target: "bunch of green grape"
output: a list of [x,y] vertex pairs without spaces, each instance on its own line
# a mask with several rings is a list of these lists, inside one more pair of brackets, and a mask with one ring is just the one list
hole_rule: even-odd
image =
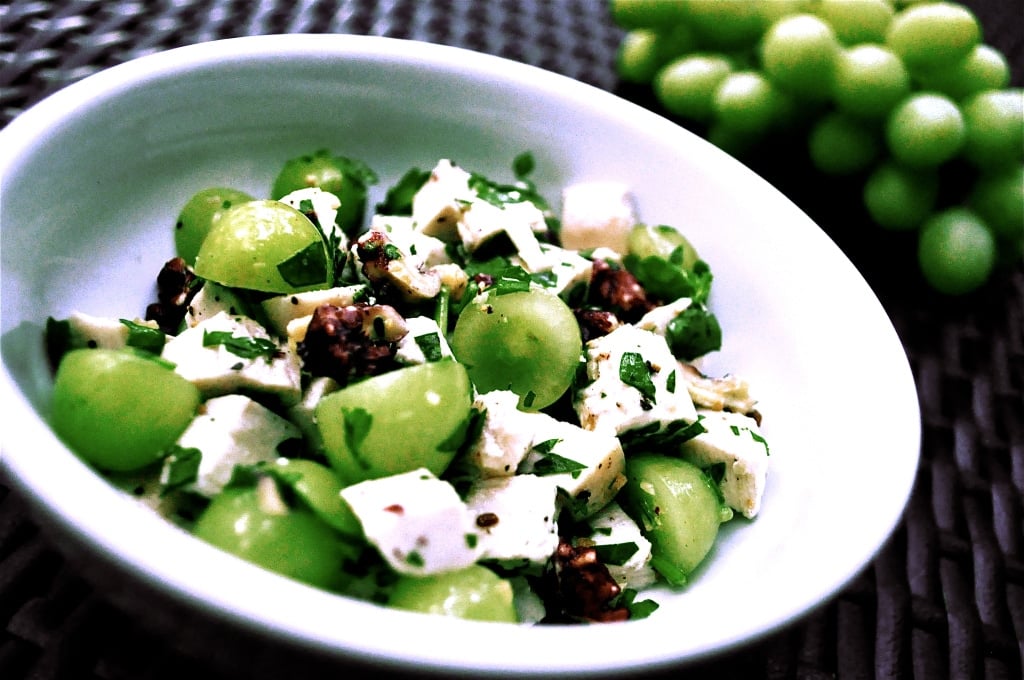
[[617,68],[621,81],[648,86],[663,109],[740,159],[768,137],[794,134],[803,140],[812,166],[819,172],[860,182],[865,212],[880,229],[916,233],[918,267],[925,280],[938,292],[957,296],[980,288],[999,268],[1020,264],[1024,250],[1024,90],[1010,86],[1011,70],[1005,54],[983,41],[981,25],[972,10],[958,3],[927,0],[609,0],[612,19],[626,31],[618,55]]

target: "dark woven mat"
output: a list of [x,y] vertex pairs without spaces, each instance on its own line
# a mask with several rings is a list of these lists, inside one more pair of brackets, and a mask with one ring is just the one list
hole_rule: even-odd
[[[768,154],[750,164],[794,199],[834,237],[864,273],[889,312],[906,347],[918,385],[923,427],[922,465],[906,516],[874,562],[841,594],[791,627],[725,656],[687,670],[687,678],[912,678],[919,680],[958,678],[1021,679],[1024,641],[1024,268],[1017,269],[966,300],[948,301],[929,293],[914,277],[907,243],[866,230],[855,196],[841,182],[808,187],[804,174]],[[348,32],[427,40],[498,54],[568,75],[653,106],[645,93],[618,85],[612,61],[621,33],[609,20],[604,0],[338,0],[279,2],[232,0],[18,2],[0,4],[0,114],[3,124],[49,93],[104,68],[152,52],[211,39],[280,32]],[[230,675],[175,648],[174,641],[155,637],[92,591],[27,515],[24,502],[0,482],[0,679],[73,680],[200,679],[227,680]],[[1018,88],[1024,71],[1024,15],[1021,0],[975,0],[970,2],[986,28],[986,39],[1009,56]]]

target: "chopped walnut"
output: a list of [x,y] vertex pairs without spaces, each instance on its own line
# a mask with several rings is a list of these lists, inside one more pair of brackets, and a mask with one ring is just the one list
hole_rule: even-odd
[[156,278],[158,301],[147,306],[145,319],[155,321],[162,331],[170,335],[177,335],[187,311],[189,303],[202,286],[202,282],[181,257],[175,257],[165,263]]
[[580,328],[582,340],[585,344],[589,340],[607,335],[621,325],[619,319],[610,311],[585,308],[573,310]]
[[397,367],[394,357],[396,349],[396,342],[387,340],[386,322],[378,324],[385,327],[382,340],[373,340],[366,332],[367,324],[372,329],[374,325],[373,319],[382,317],[382,306],[356,303],[345,307],[323,304],[315,310],[304,337],[297,348],[305,370],[314,376],[324,376],[332,378],[342,385],[346,385],[352,377],[375,375],[387,372]]
[[646,313],[657,306],[653,301],[648,300],[646,292],[636,278],[625,269],[614,268],[603,260],[594,260],[588,296],[588,303],[613,312],[624,321],[630,323],[636,322]]
[[615,607],[611,603],[621,593],[621,588],[609,572],[607,567],[598,559],[596,549],[591,546],[575,547],[564,539],[559,545],[554,556],[554,560],[564,612],[569,616],[595,622],[608,622],[623,621],[629,619],[629,610],[624,607]]
[[385,298],[393,290],[400,299],[411,302],[426,300],[436,297],[441,289],[441,277],[437,272],[430,270],[424,272],[408,261],[399,248],[393,244],[383,231],[371,230],[358,240],[355,251],[362,264],[362,271],[377,291]]

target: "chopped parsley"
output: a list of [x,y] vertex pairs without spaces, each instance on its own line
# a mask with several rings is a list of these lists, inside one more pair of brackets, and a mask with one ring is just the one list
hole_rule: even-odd
[[197,448],[172,445],[164,459],[159,478],[161,496],[180,488],[196,480],[203,453]]
[[438,333],[426,333],[426,334],[415,336],[414,340],[424,355],[427,362],[436,362],[443,358],[440,338]]
[[593,546],[599,560],[606,565],[611,565],[620,566],[626,563],[639,549],[636,543],[631,541],[626,543],[609,544],[597,545]]
[[251,359],[262,357],[269,361],[280,351],[278,345],[273,341],[268,339],[245,336],[233,336],[230,331],[218,331],[204,330],[203,341],[203,347],[222,346],[230,352],[242,358]]
[[554,453],[553,449],[562,439],[549,439],[533,447],[532,451],[540,456],[532,464],[532,473],[541,476],[564,474],[569,473],[575,480],[586,466],[578,462]]
[[707,431],[703,424],[703,415],[698,414],[697,419],[691,423],[684,420],[673,421],[663,427],[657,422],[623,432],[620,436],[624,449],[637,449],[676,450],[682,444]]
[[128,328],[128,335],[126,344],[131,347],[158,355],[161,353],[166,341],[166,334],[159,329],[136,323],[126,319],[119,319],[120,323],[124,325]]
[[643,397],[652,403],[656,403],[655,396],[655,387],[651,379],[652,369],[639,353],[633,352],[624,352],[620,361],[619,376],[622,382],[637,389]]
[[374,416],[365,409],[358,408],[343,408],[342,412],[344,423],[344,437],[346,446],[352,454],[353,458],[365,469],[370,469],[370,464],[361,453],[361,447],[372,426]]
[[315,241],[277,265],[277,271],[285,282],[294,287],[298,288],[321,284],[328,282],[328,263],[325,253],[323,241]]

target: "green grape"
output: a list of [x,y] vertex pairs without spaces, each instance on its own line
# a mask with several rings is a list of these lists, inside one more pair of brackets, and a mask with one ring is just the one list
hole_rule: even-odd
[[235,205],[223,212],[219,220],[213,224],[198,253],[194,269],[200,277],[231,287],[283,294],[328,287],[333,280],[333,263],[317,227],[301,212],[277,200],[255,200]]
[[964,156],[979,167],[989,168],[1020,163],[1024,158],[1024,89],[1008,89],[987,91],[976,94],[965,101],[962,108],[966,129],[966,137],[963,149]]
[[273,182],[271,197],[277,199],[299,189],[318,187],[337,196],[341,204],[335,221],[347,235],[353,236],[361,231],[367,202],[367,186],[377,182],[376,174],[362,162],[341,156],[333,156],[324,148],[312,154],[300,156],[287,161]]
[[513,590],[509,581],[500,577],[484,566],[473,565],[462,569],[424,577],[401,576],[395,584],[388,601],[389,606],[400,609],[478,621],[516,623],[518,618],[513,598]]
[[681,268],[691,270],[700,258],[696,250],[688,239],[676,228],[666,225],[658,225],[638,224],[631,229],[627,241],[627,247],[628,253],[639,258],[656,257],[668,260],[677,256]]
[[579,326],[571,309],[558,297],[541,290],[504,293],[491,289],[483,300],[471,302],[459,315],[452,337],[452,349],[458,361],[465,364],[472,382],[481,393],[497,390],[511,390],[520,396],[519,407],[528,411],[538,410],[555,402],[569,388],[579,364],[582,348]]
[[651,82],[662,64],[661,53],[658,45],[659,37],[657,32],[651,29],[635,29],[626,33],[621,42],[616,57],[616,69],[619,76],[623,81],[645,84]]
[[275,473],[281,482],[291,488],[312,512],[329,525],[346,536],[358,538],[362,536],[361,523],[339,494],[342,488],[341,481],[332,469],[312,460],[282,457],[275,461],[270,469]]
[[808,14],[799,14],[781,18],[767,30],[760,44],[760,57],[764,73],[782,89],[800,97],[815,100],[823,100],[831,95],[834,66],[841,48],[835,33],[828,23],[816,16]]
[[981,39],[980,25],[972,12],[966,6],[950,2],[929,2],[910,6],[897,13],[890,23],[885,38],[887,45],[903,59],[912,74],[933,72],[956,63],[968,55]]
[[222,187],[212,187],[198,191],[188,200],[179,215],[175,225],[175,242],[177,255],[184,259],[190,267],[194,264],[201,245],[212,225],[218,220],[225,210],[236,204],[253,200],[252,196],[239,190]]
[[703,45],[710,49],[721,50],[735,50],[752,46],[758,39],[766,28],[764,17],[760,10],[761,0],[732,0],[725,2],[718,0],[686,0],[687,21],[698,35]]
[[671,113],[698,122],[706,122],[711,120],[714,94],[720,84],[733,69],[732,62],[725,56],[707,53],[689,55],[670,62],[659,71],[653,82],[654,92],[659,102]]
[[866,118],[883,118],[911,92],[911,79],[900,58],[890,50],[880,45],[864,44],[842,51],[836,61],[834,76],[833,95],[837,110]]
[[[984,173],[976,180],[969,197],[968,204],[974,211],[998,236],[1009,244],[1020,244],[1024,237],[1024,165],[1019,163],[1012,167],[995,169]],[[1015,257],[1020,255],[1019,249]]]
[[809,133],[808,148],[812,162],[817,169],[830,175],[848,175],[868,169],[880,153],[880,136],[875,129],[857,118],[838,112],[828,113],[816,123]]
[[989,45],[979,44],[962,60],[938,70],[917,76],[922,89],[942,93],[957,101],[962,101],[972,95],[987,90],[998,90],[1006,88],[1010,81],[1010,68],[1006,57],[998,50]]
[[783,17],[799,14],[812,13],[818,0],[766,0],[758,4],[758,10],[762,18],[763,24],[766,29]]
[[814,12],[829,23],[842,43],[849,46],[867,43],[883,43],[887,29],[895,13],[891,0],[819,0]]
[[229,487],[215,497],[194,524],[193,534],[214,546],[264,568],[314,586],[327,589],[337,589],[343,582],[342,563],[352,552],[329,526],[307,510],[282,506],[265,498],[267,490],[262,483],[248,487]]
[[461,364],[448,360],[401,368],[363,380],[323,397],[315,409],[316,422],[323,441],[325,453],[332,467],[346,484],[410,471],[423,467],[439,476],[448,466],[464,439],[472,405],[471,385],[465,367]]
[[921,228],[918,245],[918,260],[921,272],[930,285],[939,292],[951,295],[961,295],[975,290],[987,281],[995,264],[996,252],[994,238],[988,226],[970,209],[963,207],[955,207],[936,214],[927,219]]
[[957,104],[945,96],[933,93],[916,93],[908,97],[893,110],[886,123],[886,137],[890,153],[898,160],[911,167],[936,167],[950,160],[960,153],[966,138],[966,127],[963,114]]
[[634,454],[627,459],[626,466],[627,483],[618,495],[624,510],[637,522],[645,536],[652,542],[652,565],[673,585],[682,585],[688,576],[704,559],[710,551],[717,537],[720,524],[731,518],[731,512],[720,502],[720,493],[708,476],[698,467],[679,458],[653,454]]
[[63,358],[56,373],[52,399],[51,423],[56,433],[83,459],[101,469],[116,471],[133,471],[153,463],[172,445],[191,422],[200,403],[200,391],[165,363],[130,350],[79,349],[68,352]]
[[939,182],[937,173],[931,171],[905,167],[893,161],[888,161],[875,168],[866,180],[863,192],[863,198],[866,209],[873,220],[883,228],[895,230],[911,230],[919,227],[934,209],[938,195]]
[[755,71],[738,71],[728,74],[721,82],[713,95],[712,108],[715,120],[723,125],[745,134],[761,134],[770,129],[780,117],[779,114],[785,109],[784,96],[765,76]]
[[737,158],[743,159],[757,144],[763,138],[761,134],[752,133],[734,128],[719,121],[712,121],[705,132],[705,138],[716,147]]
[[626,29],[641,28],[660,28],[674,25],[686,17],[686,5],[680,0],[609,0],[609,8],[612,19],[619,26]]

